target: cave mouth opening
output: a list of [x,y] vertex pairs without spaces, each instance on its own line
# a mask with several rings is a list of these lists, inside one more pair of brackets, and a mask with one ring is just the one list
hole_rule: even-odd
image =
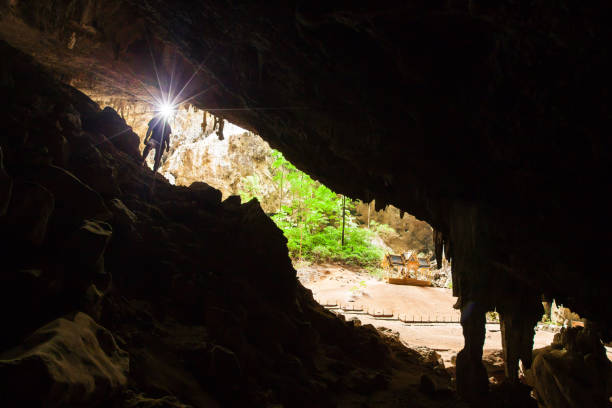
[[[172,130],[170,151],[162,157],[161,174],[172,184],[188,186],[196,182],[203,182],[221,191],[223,198],[239,195],[243,204],[256,197],[262,208],[285,234],[289,254],[301,284],[312,291],[314,299],[328,310],[355,325],[371,325],[386,335],[394,336],[411,348],[432,354],[452,372],[456,354],[465,346],[460,321],[460,312],[452,307],[457,300],[452,293],[451,265],[446,260],[438,267],[435,261],[431,226],[392,206],[377,210],[374,202],[366,203],[337,194],[299,170],[257,135],[193,106],[178,106],[168,117]],[[156,113],[157,106],[140,102],[102,96],[89,91],[89,96],[101,106],[115,109],[139,137],[142,145],[148,122]],[[487,316],[484,359],[494,382],[503,380],[503,363],[499,316],[491,311]],[[388,277],[401,277],[401,272],[384,262],[388,255],[408,258],[412,255],[418,265],[412,270],[407,267],[405,276],[433,281],[433,287],[388,284]],[[539,330],[535,336],[535,348],[550,345],[553,335],[551,331]],[[563,308],[555,307],[556,318],[548,326],[563,324]],[[346,247],[342,242],[342,216],[343,212]],[[147,166],[153,168],[153,157],[149,156]]]
[[[319,187],[326,187],[301,172],[257,135],[220,117],[222,109],[209,112],[186,103],[172,108],[168,117],[173,133],[169,152],[163,156],[159,172],[172,184],[190,187],[193,183],[203,182],[221,191],[222,199],[239,195],[243,204],[256,197],[264,212],[272,218],[288,239],[288,251],[301,284],[313,293],[316,302],[352,325],[370,325],[384,335],[395,337],[411,349],[416,349],[441,363],[454,377],[457,354],[465,344],[459,311],[453,308],[457,300],[452,293],[451,264],[430,269],[437,286],[429,288],[388,284],[387,275],[380,261],[388,254],[403,254],[412,251],[429,262],[435,260],[431,225],[391,206],[376,212],[376,205],[352,200],[328,190],[327,202],[335,208],[331,223],[335,225],[327,236],[304,240],[303,232],[310,218],[331,218],[325,211],[304,211],[308,200],[322,197],[315,194]],[[113,108],[139,136],[141,149],[148,122],[160,107],[153,104],[102,95],[90,90],[82,90],[102,107]],[[560,328],[584,324],[584,319],[561,305],[543,302],[542,319],[537,324],[533,339],[534,350],[550,346]],[[505,380],[502,334],[498,313],[489,311],[485,331],[483,360],[491,384],[501,383]],[[362,229],[372,233],[366,240],[378,249],[378,255],[360,248],[356,254],[344,253],[344,260],[333,256],[341,239],[340,218],[344,212],[349,218],[345,232]],[[340,203],[349,199],[349,208],[342,211]],[[153,168],[153,155],[147,159],[147,166]],[[367,262],[345,262],[350,257]],[[608,359],[612,358],[612,348],[606,347]]]

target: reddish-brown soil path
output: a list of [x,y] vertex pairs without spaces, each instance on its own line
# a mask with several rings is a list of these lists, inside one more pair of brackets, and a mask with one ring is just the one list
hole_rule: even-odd
[[[298,266],[298,277],[304,286],[311,290],[315,298],[322,304],[339,304],[343,306],[368,309],[372,311],[389,313],[393,312],[395,316],[427,320],[458,320],[459,313],[452,307],[456,301],[451,289],[397,285],[391,285],[381,280],[373,278],[365,272],[350,270],[344,267],[335,265]],[[353,314],[349,312],[342,312],[347,319],[356,318],[364,324],[371,324],[377,327],[385,327],[399,333],[401,341],[410,347],[419,347],[424,346],[438,351],[448,365],[452,356],[462,349],[464,342],[460,324],[406,324],[397,320],[379,320],[363,314]],[[484,348],[488,350],[501,350],[501,339],[499,324],[488,324]],[[534,340],[534,348],[544,347],[552,342],[553,332],[537,331]]]

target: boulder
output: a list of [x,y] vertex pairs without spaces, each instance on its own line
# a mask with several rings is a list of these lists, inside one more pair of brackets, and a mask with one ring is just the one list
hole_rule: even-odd
[[52,223],[59,230],[66,232],[70,231],[71,227],[76,227],[81,223],[83,219],[93,218],[103,220],[108,220],[111,216],[102,199],[99,194],[84,183],[71,173],[64,169],[53,165],[42,166],[31,172],[26,176],[26,180],[40,184],[51,192],[55,199],[55,211],[52,218]]
[[75,290],[78,294],[96,280],[105,280],[100,278],[100,275],[106,275],[104,267],[104,253],[112,234],[112,229],[110,225],[104,222],[93,220],[85,220],[79,229],[78,228],[64,245],[63,252],[67,267],[66,272],[66,282],[69,287]]
[[84,220],[80,228],[75,231],[70,238],[64,245],[64,252],[69,264],[78,267],[79,270],[94,271],[100,273],[104,273],[104,252],[113,233],[113,230],[110,225],[104,222],[96,220]]
[[102,257],[107,244],[112,235],[112,229],[110,225],[104,222],[96,220],[85,220],[80,228],[72,235],[71,239],[67,242],[65,247],[72,261],[84,266],[97,264]]
[[493,382],[498,383],[502,382],[505,378],[505,367],[502,350],[484,350],[482,360],[488,376],[490,380],[493,379]]
[[124,227],[131,228],[139,220],[135,213],[130,210],[120,199],[116,198],[109,201],[109,209],[113,214],[115,223]]
[[55,207],[55,201],[51,192],[42,186],[34,183],[22,182],[15,185],[8,213],[8,223],[12,237],[20,241],[25,241],[35,246],[41,245],[44,240],[47,230],[48,221]]
[[[38,145],[32,146],[33,145],[28,145],[19,150],[16,155],[16,159],[20,164],[31,167],[48,166],[53,164],[53,157],[50,156],[49,149],[45,146]],[[28,137],[28,143],[30,140]]]
[[[173,396],[167,396],[156,398],[151,397],[141,394],[137,394],[132,391],[128,391],[125,395],[125,399],[123,405],[124,408],[193,408],[193,406],[185,404]],[[218,406],[215,404],[210,406]]]
[[91,115],[82,118],[82,126],[84,130],[93,133],[101,133],[117,148],[140,162],[141,156],[139,148],[140,143],[140,139],[137,134],[133,132],[131,127],[127,125],[124,119],[120,117],[114,109],[107,107],[101,111]]
[[417,351],[421,357],[421,363],[429,367],[433,368],[438,367],[445,368],[444,362],[442,358],[439,353],[432,349],[425,347],[413,347],[413,350]]
[[[108,165],[108,156],[102,152],[103,148],[93,139],[89,133],[81,132],[75,132],[70,139],[71,154],[67,170],[76,175],[86,184],[97,190],[88,179],[93,170],[97,167]],[[95,176],[99,178],[100,176]]]
[[555,338],[551,345],[542,349],[534,351],[534,360],[531,368],[525,372],[525,382],[533,387],[540,408],[549,408],[608,407],[609,387],[612,375],[612,366],[598,337],[589,329],[576,328],[572,329],[563,329]]
[[18,346],[0,354],[0,392],[4,407],[53,407],[83,405],[96,405],[115,396],[124,389],[129,368],[129,358],[127,353],[118,347],[111,333],[83,312],[57,319],[37,330]]
[[93,162],[79,166],[78,171],[79,176],[82,180],[86,184],[96,191],[105,196],[117,196],[121,194],[121,191],[116,180],[116,169],[110,165],[102,161],[98,162]]
[[102,302],[104,298],[104,292],[99,289],[94,283],[86,289],[82,305],[82,309],[91,316],[96,319],[100,319],[102,312],[103,307]]
[[77,132],[82,129],[81,115],[75,108],[72,104],[67,104],[59,113],[58,121],[62,128],[66,131]]
[[222,192],[212,187],[205,183],[201,182],[193,182],[189,187],[192,193],[192,195],[198,204],[206,206],[207,208],[211,207],[215,207],[220,205],[222,198]]

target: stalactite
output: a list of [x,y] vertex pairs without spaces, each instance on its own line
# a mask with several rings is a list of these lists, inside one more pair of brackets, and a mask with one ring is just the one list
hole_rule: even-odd
[[434,229],[433,233],[434,249],[436,261],[439,268],[442,266],[442,258],[444,250],[444,239],[443,234],[439,231]]
[[532,361],[533,339],[535,334],[534,327],[541,318],[543,310],[540,300],[540,296],[527,288],[515,283],[507,283],[506,287],[514,289],[514,296],[497,300],[496,307],[500,315],[500,326],[502,338],[502,346],[505,364],[505,373],[508,380],[513,383],[518,383],[518,366],[519,358],[522,362],[524,369],[530,368]]
[[488,388],[488,379],[486,370],[482,362],[482,355],[485,336],[485,314],[487,309],[483,304],[476,302],[469,302],[461,308],[461,323],[465,340],[465,346],[458,354],[456,359],[457,375],[456,379],[457,383],[457,392],[465,399],[472,402],[479,401],[487,394]]

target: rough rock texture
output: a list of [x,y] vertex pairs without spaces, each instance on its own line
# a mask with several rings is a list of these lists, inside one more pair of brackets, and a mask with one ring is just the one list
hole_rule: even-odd
[[35,406],[56,407],[92,404],[111,399],[121,392],[126,386],[129,367],[129,358],[127,353],[118,347],[111,333],[83,313],[78,313],[73,316],[60,318],[49,323],[28,336],[18,347],[0,353],[0,379],[2,386],[0,397],[4,406]]
[[[174,113],[169,121],[172,131],[169,153],[163,154],[160,172],[173,184],[189,187],[192,183],[202,181],[221,191],[224,198],[248,190],[243,181],[244,177],[253,176],[257,179],[256,183],[263,198],[260,203],[266,212],[274,212],[278,207],[279,193],[270,171],[273,161],[271,148],[263,139],[249,131],[228,123],[224,125],[224,139],[220,140],[214,127],[214,115],[186,103]],[[86,89],[86,93],[101,106],[106,106],[115,109],[140,138],[141,148],[147,131],[149,121],[155,113],[155,107],[141,101],[127,101],[101,95],[92,90]],[[147,160],[149,167],[153,167],[154,155],[150,154]]]
[[102,111],[87,116],[82,124],[83,130],[93,132],[99,132],[106,136],[109,141],[118,149],[126,153],[131,157],[137,160],[141,156],[139,147],[140,145],[140,137],[132,131],[126,124],[124,120],[118,116],[116,111],[106,106]]
[[367,226],[369,221],[388,225],[394,229],[395,233],[382,233],[381,236],[387,245],[396,253],[403,253],[409,250],[414,250],[425,253],[434,252],[432,227],[425,222],[417,219],[413,216],[402,211],[395,207],[390,205],[381,210],[377,211],[375,203],[360,203],[356,205],[357,219]]
[[451,288],[452,286],[452,266],[449,262],[444,259],[442,265],[439,269],[435,270],[433,276],[432,285],[436,287]]
[[[599,267],[599,257],[608,250],[610,197],[605,191],[609,183],[611,151],[610,97],[612,62],[608,51],[612,30],[612,7],[608,1],[580,2],[565,0],[551,4],[547,1],[393,1],[389,3],[321,2],[179,1],[90,1],[26,2],[15,0],[1,6],[0,34],[10,43],[34,56],[73,84],[100,88],[101,94],[135,94],[146,101],[160,84],[164,91],[177,84],[187,84],[179,97],[214,112],[260,135],[295,164],[338,192],[369,202],[374,197],[381,208],[388,202],[426,221],[437,230],[438,257],[444,252],[453,259],[453,288],[464,304],[475,302],[485,310],[497,306],[500,299],[514,300],[506,285],[538,297],[543,291],[586,318],[598,322],[606,340],[612,339],[612,307],[606,270]],[[68,152],[59,132],[48,132],[49,150],[59,164]],[[475,327],[485,321],[466,316],[466,343],[478,348],[480,330]],[[472,355],[475,376],[478,352]]]
[[534,388],[539,407],[544,408],[605,407],[609,407],[609,399],[612,395],[612,365],[606,356],[605,350],[597,334],[587,324],[586,328],[578,328],[562,329],[560,333],[556,334],[553,343],[548,347],[534,351],[535,358],[531,370],[526,371],[525,375],[527,382]]
[[[388,388],[394,388],[417,407],[458,405],[455,394],[428,388],[426,395],[418,390],[423,374],[435,383],[440,374],[395,340],[382,336],[372,327],[347,323],[318,305],[296,279],[282,233],[254,200],[243,205],[235,195],[223,201],[219,191],[201,182],[188,187],[174,186],[134,160],[132,143],[114,143],[108,139],[116,134],[129,135],[130,130],[111,109],[103,111],[82,93],[57,81],[20,52],[0,42],[3,109],[0,118],[6,127],[0,138],[6,176],[15,187],[5,216],[0,217],[0,232],[6,237],[12,230],[32,239],[10,239],[2,256],[0,311],[3,330],[0,340],[0,404],[4,406],[100,406],[113,396],[113,406],[136,407],[170,406],[187,407],[250,406],[331,407],[345,403],[368,405],[374,396],[393,408],[401,405]],[[67,154],[57,155],[50,147],[59,140]],[[101,116],[111,119],[93,124],[89,119]],[[24,205],[24,197],[33,200]]]
[[571,325],[570,323],[574,321],[582,321],[581,317],[577,314],[573,312],[568,308],[561,305],[557,305],[556,301],[553,300],[552,304],[548,302],[549,312],[547,316],[550,321],[558,325],[567,325],[565,326]]
[[175,184],[188,186],[197,181],[202,181],[221,191],[224,198],[239,194],[247,189],[243,182],[243,177],[252,176],[257,178],[257,184],[264,199],[261,204],[266,212],[272,212],[277,205],[278,196],[270,169],[273,161],[270,146],[258,136],[231,124],[226,124],[224,128],[224,139],[220,140],[212,130],[212,117],[208,114],[205,130],[201,129],[202,111],[193,110],[194,119],[182,118],[181,111],[172,123],[177,122],[172,129],[182,129],[184,133],[172,135],[170,150],[160,171],[165,176]]
[[489,377],[489,382],[500,383],[506,380],[505,367],[505,363],[504,359],[503,352],[499,350],[483,350],[483,363]]

